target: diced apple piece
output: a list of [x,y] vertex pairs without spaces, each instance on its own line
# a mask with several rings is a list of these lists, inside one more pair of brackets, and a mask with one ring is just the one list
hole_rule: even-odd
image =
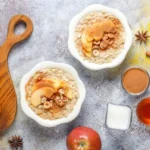
[[49,98],[53,95],[54,92],[52,88],[46,87],[42,88],[41,88],[37,90],[33,93],[31,97],[31,101],[32,105],[37,106],[41,104],[41,99],[43,96]]

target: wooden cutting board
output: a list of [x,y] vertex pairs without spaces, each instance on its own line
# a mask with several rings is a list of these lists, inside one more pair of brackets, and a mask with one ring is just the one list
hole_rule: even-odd
[[[8,55],[12,47],[16,44],[28,38],[31,34],[33,30],[33,25],[31,20],[27,16],[19,14],[11,18],[11,19],[8,26],[8,31],[6,40],[2,45],[0,48],[0,132],[5,130],[6,129],[11,125],[15,118],[17,107],[17,99],[15,91],[11,77],[9,72],[8,65],[7,60],[8,62]],[[24,22],[26,26],[26,27],[25,31],[21,34],[20,35],[16,35],[14,29],[15,31],[15,27],[19,22]]]

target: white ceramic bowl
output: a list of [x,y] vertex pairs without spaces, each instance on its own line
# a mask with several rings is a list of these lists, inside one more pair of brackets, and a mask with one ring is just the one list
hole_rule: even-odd
[[[73,120],[77,117],[79,113],[83,102],[85,98],[86,92],[85,87],[83,83],[80,79],[77,72],[76,71],[73,67],[67,64],[60,63],[56,63],[48,61],[46,61],[38,64],[29,72],[25,75],[24,76],[21,81],[20,85],[21,99],[21,105],[22,109],[26,115],[34,120],[41,125],[47,127],[52,127],[56,126],[60,124],[71,122]],[[76,80],[79,90],[80,97],[79,98],[76,104],[72,113],[68,115],[68,117],[55,120],[46,120],[41,118],[33,112],[31,108],[28,106],[28,102],[26,100],[25,86],[29,80],[34,74],[35,72],[39,70],[44,69],[45,68],[56,68],[61,69],[67,72],[72,75],[75,80]]]
[[[109,8],[105,6],[99,4],[96,4],[89,6],[86,8],[80,13],[75,16],[71,21],[69,27],[69,33],[68,46],[69,50],[73,56],[74,57],[81,62],[82,65],[91,70],[99,70],[107,68],[113,68],[121,64],[125,58],[131,46],[132,42],[132,32],[129,26],[126,18],[123,13],[122,13],[118,10],[111,8]],[[85,60],[80,56],[75,46],[74,38],[75,28],[81,18],[82,18],[87,14],[95,11],[101,11],[110,13],[120,20],[125,30],[125,42],[124,49],[123,49],[121,54],[116,57],[111,63],[99,64],[91,63]]]

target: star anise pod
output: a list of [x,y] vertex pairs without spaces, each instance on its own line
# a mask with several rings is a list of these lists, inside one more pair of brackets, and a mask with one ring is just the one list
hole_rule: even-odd
[[150,36],[147,35],[147,33],[148,31],[143,32],[143,30],[141,33],[139,30],[137,34],[135,34],[136,38],[136,41],[140,41],[140,43],[141,45],[143,41],[145,44]]
[[15,136],[17,135],[13,136],[12,135],[12,140],[10,140],[8,141],[12,149],[15,148],[16,150],[20,147],[21,149],[23,146],[23,139],[19,136]]

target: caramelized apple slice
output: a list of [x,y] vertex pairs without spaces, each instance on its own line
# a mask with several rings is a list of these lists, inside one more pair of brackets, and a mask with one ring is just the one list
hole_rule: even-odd
[[59,86],[60,88],[61,81],[57,79],[43,79],[43,80],[48,82],[52,84],[54,86],[52,87],[56,87],[54,88],[58,90]]
[[33,93],[31,97],[31,101],[32,105],[37,106],[41,104],[41,99],[43,96],[49,98],[53,95],[54,92],[52,88],[46,87],[42,88],[41,88],[37,90]]
[[101,40],[105,32],[110,32],[114,27],[114,23],[111,21],[105,21],[101,22],[97,22],[91,25],[88,29],[86,33],[86,37],[87,41],[91,41],[94,40],[98,41]]
[[114,29],[114,23],[111,21],[105,21],[101,22],[97,22],[93,23],[90,27],[83,31],[81,38],[82,48],[83,46],[83,53],[86,55],[84,56],[91,57],[92,49],[92,43],[95,39],[95,41],[100,41],[102,38],[105,32],[109,32],[112,31],[113,27]]
[[92,54],[91,52],[87,52],[84,48],[83,51],[84,55],[90,58]]
[[53,84],[53,83],[50,82],[45,80],[42,80],[38,82],[32,87],[32,93],[41,88],[45,87],[49,87],[53,89],[55,93],[57,90],[56,86],[55,88]]
[[84,31],[81,37],[81,41],[83,49],[83,52],[85,56],[90,57],[91,57],[91,56],[92,42],[88,42],[86,39],[86,31]]
[[69,87],[66,82],[60,80],[54,79],[47,79],[46,81],[50,82],[52,85],[53,83],[53,85],[57,90],[57,91],[62,88],[64,89],[64,95],[70,99],[72,99],[72,92],[70,88]]
[[98,40],[102,38],[103,34],[102,30],[99,29],[99,27],[101,23],[97,22],[93,24],[87,29],[86,38],[87,41],[93,41],[94,39],[98,41]]
[[106,22],[102,22],[102,25],[104,29],[104,32],[112,32],[110,31],[114,30],[115,25],[114,24],[112,21],[104,21]]
[[89,52],[91,51],[92,46],[92,42],[91,42],[93,39],[93,37],[91,41],[87,41],[87,31],[85,31],[87,30],[83,31],[81,38],[82,45],[85,50]]
[[67,98],[72,99],[72,91],[68,85],[66,84],[67,83],[62,81],[61,86],[60,84],[60,88],[63,88],[64,90],[64,94]]

